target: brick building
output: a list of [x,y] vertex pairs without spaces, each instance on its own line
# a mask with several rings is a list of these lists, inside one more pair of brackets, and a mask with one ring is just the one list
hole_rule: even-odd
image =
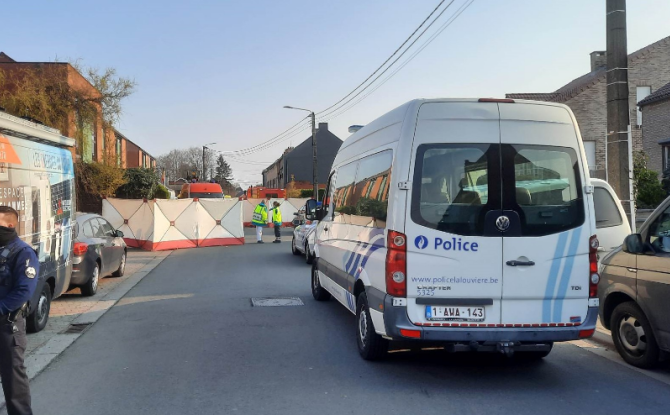
[[658,172],[660,177],[663,172],[670,168],[670,82],[651,94],[639,102],[638,104],[642,112],[642,145],[643,149],[649,158],[648,168]]
[[[287,149],[281,157],[263,171],[263,186],[269,188],[285,188],[290,181],[310,183],[310,189],[313,178],[313,168],[312,141],[311,136],[294,148]],[[325,184],[328,178],[332,164],[343,141],[329,131],[327,123],[319,123],[316,133],[317,143],[317,175],[319,183]]]
[[[505,95],[509,98],[525,99],[556,102],[568,105],[574,113],[579,125],[583,139],[590,170],[593,177],[606,178],[606,161],[607,97],[606,88],[607,82],[606,51],[597,51],[590,54],[591,71],[551,93],[510,93]],[[643,150],[642,139],[643,124],[640,110],[636,107],[638,102],[670,82],[670,37],[666,37],[629,55],[628,59],[629,75],[629,107],[634,151]]]
[[[73,158],[87,162],[93,161],[102,162],[106,154],[115,157],[119,166],[126,167],[155,166],[155,158],[150,155],[117,131],[103,129],[101,106],[93,101],[92,104],[98,114],[98,120],[92,125],[79,126],[82,130],[82,140],[78,140],[77,147],[74,151]],[[69,63],[53,62],[18,62],[0,51],[0,67],[4,80],[0,87],[0,93],[15,93],[17,83],[21,82],[28,73],[54,80],[56,84],[61,83],[85,96],[95,99],[100,96],[100,92]],[[66,116],[65,125],[50,125],[59,130],[64,135],[70,137],[77,137],[77,114],[73,111]],[[36,121],[40,122],[38,115],[30,115]]]

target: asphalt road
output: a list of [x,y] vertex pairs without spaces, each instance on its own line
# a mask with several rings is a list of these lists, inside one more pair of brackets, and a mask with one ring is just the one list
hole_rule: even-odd
[[[356,350],[354,316],[333,300],[321,304],[311,299],[308,264],[291,254],[288,240],[283,243],[175,251],[38,377],[32,383],[35,413],[56,415],[141,414],[459,414],[661,414],[670,409],[670,386],[572,344],[558,345],[547,359],[538,363],[523,363],[496,355],[446,354],[440,351],[395,353],[382,363],[369,363],[361,360]],[[305,306],[283,307],[252,307],[250,297],[291,296],[302,298]]]

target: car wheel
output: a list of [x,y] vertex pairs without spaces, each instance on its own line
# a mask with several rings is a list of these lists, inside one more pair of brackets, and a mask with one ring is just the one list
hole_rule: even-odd
[[657,365],[659,360],[660,351],[648,320],[638,305],[633,302],[625,302],[617,306],[612,313],[610,325],[613,341],[617,350],[625,361],[634,366],[642,368],[651,368]]
[[296,242],[295,237],[296,236],[293,236],[292,243],[292,254],[297,256],[302,254],[297,250],[295,242]]
[[41,331],[47,325],[52,297],[51,289],[48,283],[45,282],[39,297],[37,305],[27,319],[27,331],[33,333]]
[[318,301],[326,301],[331,298],[331,294],[321,286],[320,281],[318,269],[314,265],[312,268],[312,279],[311,277],[312,292],[314,299]]
[[124,276],[127,259],[127,254],[128,253],[124,252],[121,258],[120,265],[119,263],[119,268],[111,275],[114,277],[120,277]]
[[93,296],[97,291],[98,286],[100,278],[100,266],[96,263],[95,267],[93,268],[93,272],[91,278],[80,288],[82,296]]
[[312,264],[314,261],[314,255],[312,255],[309,249],[309,246],[308,242],[305,242],[305,260],[307,264]]
[[370,314],[367,297],[364,291],[358,296],[356,317],[357,323],[357,341],[359,353],[363,359],[372,361],[381,359],[387,355],[389,342],[376,333],[374,327]]

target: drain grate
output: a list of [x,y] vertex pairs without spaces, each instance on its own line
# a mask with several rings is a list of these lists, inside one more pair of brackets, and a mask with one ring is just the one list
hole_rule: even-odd
[[91,324],[92,323],[81,323],[77,324],[71,324],[66,330],[61,333],[65,334],[74,334],[81,333],[88,328]]
[[297,297],[255,297],[251,298],[252,306],[257,307],[270,307],[293,306],[300,306],[304,305],[301,299]]

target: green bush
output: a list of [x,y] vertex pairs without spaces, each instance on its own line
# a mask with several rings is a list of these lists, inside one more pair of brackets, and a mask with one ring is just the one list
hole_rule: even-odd
[[153,199],[159,182],[159,178],[155,169],[147,168],[132,168],[126,170],[124,176],[126,183],[118,189],[116,193],[118,197],[130,199],[141,199],[145,198],[149,199]]
[[153,198],[158,199],[170,199],[170,193],[168,188],[161,184],[158,184],[155,189]]
[[636,198],[636,202],[639,208],[655,208],[666,198],[666,192],[658,178],[658,173],[647,168],[648,157],[642,152],[636,152],[634,156],[634,193]]

